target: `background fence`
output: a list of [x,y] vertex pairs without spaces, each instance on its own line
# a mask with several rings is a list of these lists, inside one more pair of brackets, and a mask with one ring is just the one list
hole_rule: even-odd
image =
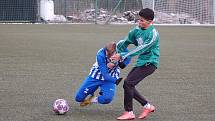
[[37,1],[38,0],[0,0],[0,21],[3,22],[15,22],[19,21],[24,22],[36,22],[37,18],[37,12],[38,14],[37,8],[38,10]]
[[142,8],[148,7],[155,10],[155,23],[160,24],[214,24],[215,10],[215,0],[29,0],[0,0],[0,21],[6,22],[10,21],[26,21],[33,22],[31,21],[40,22],[54,22],[84,23],[136,23],[138,11]]

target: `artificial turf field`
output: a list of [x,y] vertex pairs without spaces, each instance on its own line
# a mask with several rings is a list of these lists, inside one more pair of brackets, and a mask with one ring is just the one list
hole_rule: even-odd
[[[43,24],[35,25],[13,25],[0,25],[0,121],[112,121],[123,112],[123,92],[122,83],[118,86],[116,95],[112,103],[107,105],[92,105],[85,107],[79,107],[79,104],[74,101],[74,96],[76,91],[89,71],[92,65],[95,61],[95,57],[97,50],[104,46],[109,41],[122,39],[134,25],[65,25],[61,24],[57,25],[47,25]],[[160,68],[153,74],[140,83],[137,88],[150,102],[156,106],[157,110],[144,120],[147,121],[214,121],[215,117],[215,27],[192,27],[182,26],[178,27],[168,26],[156,26],[159,31],[161,37],[160,44],[161,55],[160,60]],[[64,98],[69,102],[70,108],[69,112],[65,115],[60,116],[53,113],[52,108],[52,102],[58,98]],[[138,116],[141,106],[134,100],[134,113]],[[122,76],[125,77],[134,64],[130,64],[128,68],[122,70]]]

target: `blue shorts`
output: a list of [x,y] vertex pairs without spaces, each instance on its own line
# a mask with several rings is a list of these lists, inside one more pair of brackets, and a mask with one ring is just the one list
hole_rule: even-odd
[[102,92],[102,94],[98,96],[98,103],[103,104],[107,104],[111,102],[112,101],[115,94],[116,89],[116,85],[114,83],[105,81],[103,80],[98,80],[93,78],[89,76],[88,75],[76,93],[75,100],[78,102],[83,102],[88,95],[93,95],[95,91],[99,88],[100,88],[100,92]]

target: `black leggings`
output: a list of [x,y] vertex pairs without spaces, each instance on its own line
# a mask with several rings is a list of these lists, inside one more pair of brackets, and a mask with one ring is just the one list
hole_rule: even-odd
[[124,107],[125,111],[133,111],[133,98],[139,102],[143,106],[148,103],[146,99],[141,95],[139,93],[135,88],[136,85],[142,80],[146,77],[153,73],[157,68],[152,64],[146,64],[146,65],[138,67],[134,67],[129,73],[127,77],[124,82],[123,86],[124,90]]

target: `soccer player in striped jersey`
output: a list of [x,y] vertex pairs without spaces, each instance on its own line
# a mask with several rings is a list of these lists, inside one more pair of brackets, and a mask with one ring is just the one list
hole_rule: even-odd
[[[76,94],[75,99],[78,102],[80,102],[80,106],[85,106],[92,103],[107,104],[111,102],[112,101],[115,94],[116,86],[122,78],[120,78],[120,68],[123,68],[129,64],[131,58],[127,58],[123,61],[112,61],[111,58],[115,53],[116,55],[116,43],[114,42],[108,42],[105,47],[100,49],[97,53],[96,57],[96,61],[93,65],[88,76],[86,78],[79,89]],[[100,88],[100,92],[98,96],[94,96],[94,92],[99,88]],[[89,95],[92,95],[87,99],[85,98]]]
[[[135,115],[133,112],[133,99],[134,99],[140,103],[143,107],[143,109],[140,114],[138,118],[142,119],[146,117],[150,113],[154,111],[155,107],[148,102],[136,89],[135,86],[140,82],[146,77],[152,74],[159,66],[159,55],[160,57],[159,40],[160,40],[158,31],[155,28],[152,24],[153,23],[154,15],[154,11],[148,8],[146,8],[139,11],[139,18],[138,25],[129,32],[127,37],[123,40],[119,41],[117,46],[118,54],[114,55],[113,59],[118,60],[122,60],[128,56],[132,57],[137,56],[138,56],[135,64],[133,68],[129,73],[124,81],[123,87],[124,89],[124,108],[125,112],[120,116],[116,119],[121,120],[135,119]],[[132,44],[137,47],[132,50],[127,52],[126,53],[125,48]]]

